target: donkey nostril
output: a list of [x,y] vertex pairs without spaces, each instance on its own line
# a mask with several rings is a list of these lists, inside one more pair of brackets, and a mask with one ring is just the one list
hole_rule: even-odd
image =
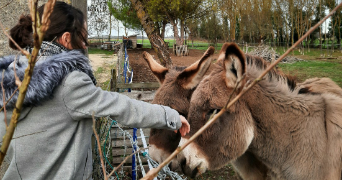
[[186,166],[186,159],[185,158],[181,160],[180,163],[181,168],[184,173],[186,169],[185,170]]
[[199,167],[197,167],[192,171],[191,176],[191,178],[195,178],[197,175],[199,171]]
[[171,171],[172,169],[172,162],[170,162],[168,166]]

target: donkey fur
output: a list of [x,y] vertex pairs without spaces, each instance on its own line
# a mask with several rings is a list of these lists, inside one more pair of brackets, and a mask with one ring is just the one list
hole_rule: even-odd
[[[309,80],[296,86],[292,79],[273,69],[262,80],[248,91],[209,128],[193,142],[193,147],[198,147],[205,156],[205,161],[208,162],[208,167],[199,167],[202,165],[193,165],[185,154],[186,167],[191,167],[187,174],[192,175],[200,168],[217,169],[240,157],[247,151],[268,168],[268,175],[272,179],[279,179],[298,180],[302,179],[321,180],[340,180],[342,168],[342,105],[341,89],[334,82],[323,79]],[[225,106],[232,92],[234,97],[245,85],[259,76],[269,65],[260,58],[252,57],[246,58],[235,44],[226,44],[222,47],[220,58],[210,75],[202,80],[192,95],[188,118],[191,128],[189,136],[193,134],[205,124],[213,109],[220,109]],[[236,84],[240,78],[241,87],[238,92],[233,93],[234,88],[232,84]],[[243,71],[245,65],[247,71]]]

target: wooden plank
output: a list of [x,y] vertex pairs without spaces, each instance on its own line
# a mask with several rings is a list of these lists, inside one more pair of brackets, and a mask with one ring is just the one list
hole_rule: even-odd
[[[113,157],[112,162],[114,162],[113,165],[115,166],[121,163],[125,158],[123,157]],[[128,160],[123,164],[127,165],[131,165],[132,163],[132,158],[128,158]],[[140,155],[141,162],[144,164],[147,164],[147,159],[143,157]],[[139,160],[137,158],[136,160],[137,164],[139,164]],[[132,153],[128,154],[129,155]]]
[[117,83],[117,89],[135,88],[142,88],[140,89],[147,88],[159,88],[160,86],[158,82],[151,82],[147,83],[131,83],[129,84]]
[[[122,167],[124,172],[126,172],[130,174],[132,173],[132,166],[126,165]],[[137,165],[137,170],[139,177],[142,177],[140,164],[138,167]],[[144,167],[146,174],[149,170],[149,169],[148,165],[143,165],[143,169]],[[120,171],[121,171],[121,167],[117,170]],[[115,175],[111,176],[116,178],[116,177]]]
[[[134,150],[130,147],[131,148],[126,148],[126,150],[122,147],[113,147],[112,150],[112,155],[113,157],[117,156],[121,156],[119,157],[126,155],[126,156],[131,154],[133,151]],[[140,147],[140,146],[138,147],[142,149],[144,147]],[[144,150],[141,151],[145,152]]]
[[139,100],[147,102],[152,102],[152,101],[154,98],[156,91],[134,91],[130,92],[125,92],[119,93],[125,95],[133,99]]
[[127,155],[132,153],[133,148],[127,148],[125,152],[125,149],[121,148],[112,148],[112,154],[113,158],[115,156],[120,156]]
[[116,88],[117,80],[116,73],[117,75],[116,70],[117,69],[111,69],[111,74],[110,87],[110,91],[114,91],[118,88]]
[[[112,128],[110,134],[110,135],[112,139],[112,140],[117,139],[123,139],[124,133],[120,130],[117,128],[116,129]],[[149,128],[147,129],[143,129],[144,134],[145,138],[148,138],[150,134],[150,130]],[[133,129],[128,129],[130,130],[125,130],[131,135],[133,135]],[[140,137],[141,136],[140,129],[138,129],[137,132],[137,137]],[[126,138],[127,140],[127,135]],[[139,141],[139,138],[138,139]]]
[[[124,147],[122,146],[132,147],[131,143],[129,139],[124,140],[126,141],[120,140],[114,140],[110,143],[112,143],[112,147]],[[142,147],[143,145],[142,141],[138,139],[138,143],[137,143],[139,147]]]

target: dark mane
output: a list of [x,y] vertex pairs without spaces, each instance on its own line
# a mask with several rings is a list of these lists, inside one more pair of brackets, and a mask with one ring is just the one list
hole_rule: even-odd
[[[287,75],[285,74],[281,71],[276,68],[274,68],[270,70],[268,74],[269,76],[269,81],[273,80],[272,79],[272,78],[276,78],[279,81],[281,79],[285,80],[287,83],[289,90],[292,91],[295,89],[296,85],[296,78],[293,76]],[[251,66],[253,65],[260,70],[266,70],[270,63],[259,57],[246,54],[246,60],[247,66]]]

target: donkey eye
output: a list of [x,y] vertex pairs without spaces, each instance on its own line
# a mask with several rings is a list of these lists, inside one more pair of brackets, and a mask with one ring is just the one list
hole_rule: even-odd
[[207,113],[207,117],[213,116],[211,115],[214,114],[215,112],[215,114],[221,110],[222,109],[212,109]]

